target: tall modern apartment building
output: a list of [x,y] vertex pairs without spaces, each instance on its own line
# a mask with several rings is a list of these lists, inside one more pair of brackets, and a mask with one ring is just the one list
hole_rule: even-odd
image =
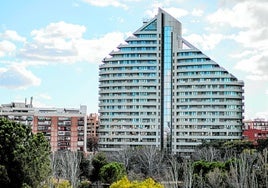
[[152,19],[146,22],[130,37],[126,39],[124,44],[119,44],[116,50],[111,52],[103,61],[99,68],[99,110],[100,116],[99,137],[99,150],[104,151],[116,151],[131,146],[155,146],[162,150],[168,150],[174,153],[188,154],[194,151],[195,147],[205,141],[240,139],[242,135],[243,101],[243,82],[238,79],[183,38],[181,32],[181,23],[160,8],[158,14]]

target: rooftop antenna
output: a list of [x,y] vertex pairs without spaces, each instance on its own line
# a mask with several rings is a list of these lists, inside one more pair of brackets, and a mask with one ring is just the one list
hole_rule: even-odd
[[32,109],[33,105],[33,95],[30,99],[30,106]]
[[145,17],[142,19],[143,23],[143,24],[147,24],[150,20],[150,18],[146,17]]

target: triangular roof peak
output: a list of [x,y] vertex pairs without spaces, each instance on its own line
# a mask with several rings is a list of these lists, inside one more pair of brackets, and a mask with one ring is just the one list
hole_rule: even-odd
[[163,9],[159,7],[158,10],[158,14],[161,14],[162,13],[166,15],[167,16],[168,16],[173,19],[180,23],[180,21],[169,13]]
[[158,14],[161,13],[168,14],[170,17],[171,15],[163,9],[159,7],[158,10]]
[[174,22],[179,22],[177,23],[181,24],[177,19],[163,9],[159,7],[158,9],[158,13],[152,18],[146,19],[143,20],[143,26],[139,28],[139,29],[134,32],[134,34],[141,31],[153,22],[154,22],[159,18],[160,18],[163,13],[165,16],[165,20],[168,20]]

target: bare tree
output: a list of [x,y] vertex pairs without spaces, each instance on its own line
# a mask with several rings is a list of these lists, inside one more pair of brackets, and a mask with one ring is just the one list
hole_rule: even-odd
[[[50,157],[52,173],[52,177],[57,179],[59,182],[60,176],[60,171],[57,169],[61,168],[58,166],[60,166],[57,152],[52,152],[51,156]],[[53,187],[52,183],[54,182],[50,181],[50,187]]]
[[183,165],[183,184],[184,188],[191,188],[193,187],[194,171],[192,163],[190,160],[184,160]]
[[107,157],[108,161],[114,161],[124,164],[124,165],[126,169],[127,173],[131,170],[131,162],[133,161],[133,157],[137,156],[136,155],[136,154],[135,150],[129,147],[127,148],[126,148],[122,150],[115,152],[110,153],[109,157],[108,155]]
[[256,156],[257,155],[244,152],[239,155],[239,157],[235,161],[231,163],[229,174],[227,176],[227,180],[228,184],[234,187],[239,188],[251,188],[252,186],[252,181],[256,182],[256,176],[254,172],[253,173],[254,162],[256,158]]
[[204,147],[196,150],[193,154],[193,159],[196,160],[203,160],[211,162],[212,161],[219,160],[220,158],[220,150],[215,148],[211,146],[207,147]]
[[216,168],[212,171],[208,172],[206,176],[208,184],[211,188],[220,187],[225,187],[224,176],[224,175],[219,168]]
[[224,161],[228,160],[237,156],[237,154],[233,149],[225,148],[224,148],[222,152],[223,154],[222,159],[220,160]]
[[76,150],[75,152],[69,151],[57,151],[59,152],[54,152],[52,155],[52,163],[53,175],[59,179],[61,179],[60,178],[69,180],[71,183],[72,187],[76,188],[78,185],[78,180],[80,173],[80,164],[82,157]]
[[164,155],[163,154],[159,149],[153,146],[146,146],[148,147],[143,147],[138,149],[137,152],[137,164],[141,169],[144,174],[148,177],[152,177],[156,179],[157,180],[162,180],[161,173],[163,171],[162,164]]
[[204,188],[208,187],[206,180],[204,176],[204,173],[202,169],[199,173],[200,174],[194,173],[193,178],[193,187],[196,188]]
[[180,162],[179,162],[177,157],[173,155],[172,155],[168,157],[167,163],[167,167],[165,169],[165,177],[164,179],[166,180],[167,184],[165,187],[169,186],[169,188],[176,188],[180,186],[182,181],[183,168],[183,164]]
[[254,166],[256,171],[257,171],[258,175],[261,178],[258,178],[262,181],[258,184],[260,184],[260,187],[268,187],[268,151],[266,147],[262,152],[263,153],[258,153],[258,158],[256,166]]

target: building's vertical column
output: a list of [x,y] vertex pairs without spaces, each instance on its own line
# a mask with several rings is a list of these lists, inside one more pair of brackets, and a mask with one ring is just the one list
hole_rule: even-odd
[[83,149],[84,152],[87,152],[87,117],[85,114],[84,119],[84,132],[83,130],[84,134]]
[[33,119],[32,131],[35,135],[38,131],[38,117],[36,116],[34,116]]
[[78,118],[77,134],[77,150],[82,151],[86,151],[85,145],[86,141],[86,133],[85,135],[86,129],[86,114],[84,117],[80,116]]
[[172,99],[172,34],[172,30],[171,26],[165,26],[164,21],[164,14],[162,17],[162,55],[161,72],[162,78],[161,76],[162,82],[161,80],[162,96],[162,104],[161,102],[162,107],[161,118],[162,118],[161,127],[161,148],[162,150],[166,148],[166,149],[170,150],[171,148],[171,138],[169,143],[167,143],[167,139],[164,134],[165,130],[166,129],[170,129],[171,132],[172,124],[172,117],[171,119],[172,111],[172,103],[171,105]]
[[163,152],[164,146],[164,115],[163,111],[164,113],[164,54],[164,33],[164,15],[162,12],[160,21],[161,29],[161,65],[160,63],[161,71],[161,104],[161,110],[160,129],[160,147]]
[[51,148],[52,152],[57,151],[58,149],[57,141],[58,139],[57,140],[58,136],[58,118],[56,116],[52,116],[51,119],[51,138],[50,142],[51,144]]
[[78,137],[78,118],[76,117],[71,117],[71,151],[77,151]]

